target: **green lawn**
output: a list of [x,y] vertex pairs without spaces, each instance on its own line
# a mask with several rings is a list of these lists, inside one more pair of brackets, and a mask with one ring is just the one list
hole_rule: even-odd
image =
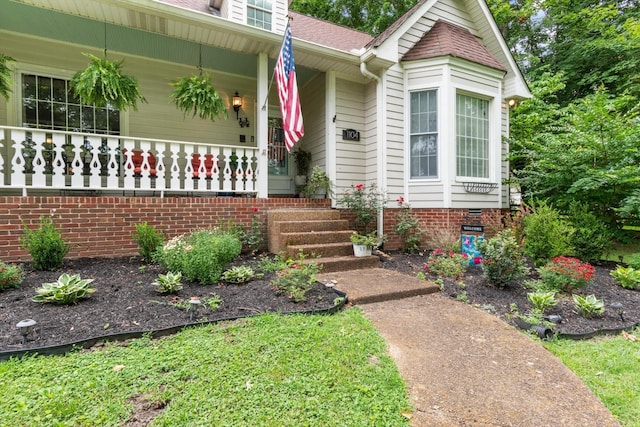
[[138,339],[125,344],[108,344],[105,348],[77,352],[64,356],[32,357],[0,363],[0,426],[50,426],[121,425],[132,415],[134,399],[164,408],[153,422],[155,426],[396,426],[409,425],[403,414],[410,409],[403,382],[393,362],[387,355],[384,341],[358,309],[349,309],[334,315],[294,316],[264,315],[236,322],[188,329],[178,334],[158,340]]
[[[633,342],[619,335],[615,337],[601,337],[583,341],[563,340],[545,343],[545,347],[561,359],[563,363],[582,379],[593,392],[608,408],[624,427],[636,427],[640,425],[640,341]],[[640,328],[637,328],[633,334],[640,339]]]

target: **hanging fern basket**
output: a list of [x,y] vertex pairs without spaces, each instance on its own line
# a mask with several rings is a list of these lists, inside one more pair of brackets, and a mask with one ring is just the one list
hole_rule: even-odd
[[119,110],[125,110],[130,107],[137,111],[137,101],[147,103],[146,99],[139,92],[137,80],[133,77],[122,74],[121,69],[123,61],[110,61],[105,57],[99,58],[91,54],[85,54],[91,61],[86,69],[75,74],[70,82],[75,94],[83,104],[104,107],[108,105]]
[[213,121],[218,118],[227,118],[227,109],[223,100],[211,84],[208,73],[199,73],[201,74],[185,77],[171,84],[174,89],[171,95],[173,101],[177,108],[184,112],[185,117],[190,113],[193,117],[197,116],[202,119],[208,119]]
[[10,57],[0,53],[0,95],[4,96],[8,101],[11,91],[12,71],[9,67],[8,63],[14,61],[14,59]]

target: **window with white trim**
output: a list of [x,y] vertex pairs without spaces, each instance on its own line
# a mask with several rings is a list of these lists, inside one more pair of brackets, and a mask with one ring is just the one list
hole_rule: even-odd
[[97,108],[93,106],[84,105],[74,96],[68,80],[31,74],[22,74],[22,126],[27,127],[67,131],[95,133],[116,135],[120,135],[120,115],[118,110],[111,108]]
[[438,174],[438,125],[437,90],[426,90],[422,91],[411,92],[410,97],[410,172],[411,178],[437,178]]
[[456,100],[456,168],[457,176],[463,177],[484,178],[489,178],[489,121],[488,117],[489,101],[476,97],[457,93]]
[[259,28],[267,30],[271,30],[272,24],[272,0],[247,0],[247,24]]

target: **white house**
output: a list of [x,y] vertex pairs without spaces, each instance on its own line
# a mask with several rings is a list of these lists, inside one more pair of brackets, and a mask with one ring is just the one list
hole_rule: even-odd
[[[297,146],[312,153],[312,164],[325,168],[338,192],[354,183],[376,183],[392,200],[402,197],[425,219],[432,213],[450,213],[460,221],[467,215],[508,208],[509,190],[502,182],[508,175],[507,143],[510,103],[531,96],[484,0],[422,0],[377,38],[288,10],[287,0],[0,0],[0,53],[13,57],[13,91],[8,100],[0,97],[0,196],[14,197],[90,195],[128,197],[144,195],[153,197],[239,195],[260,199],[283,198],[297,194],[294,163],[278,138],[279,103],[272,75],[289,15],[305,133]],[[83,52],[101,56],[105,52],[110,59],[124,60],[123,72],[138,79],[140,90],[149,103],[139,103],[138,110],[119,111],[80,105],[69,89],[69,79],[88,64]],[[228,117],[213,122],[185,116],[170,102],[171,82],[198,72],[199,65],[210,75],[212,82],[229,107]],[[231,104],[236,92],[243,103],[236,113]],[[215,168],[201,161],[207,154],[217,161]],[[134,152],[142,153],[141,163],[135,164]]]

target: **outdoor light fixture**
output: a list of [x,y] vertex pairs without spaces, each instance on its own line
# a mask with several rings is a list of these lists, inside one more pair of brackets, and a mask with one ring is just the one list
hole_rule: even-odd
[[509,99],[508,102],[509,107],[512,108],[516,105],[516,100],[514,99]]
[[622,303],[618,302],[615,302],[610,305],[610,306],[620,317],[621,321],[624,321],[624,307]]
[[235,112],[236,112],[237,119],[238,121],[239,117],[238,113],[242,106],[242,99],[239,95],[238,91],[236,91],[235,94],[232,99],[232,105]]
[[37,323],[35,320],[31,319],[26,319],[17,323],[16,326],[19,330],[19,331],[22,336],[22,344],[25,345],[27,341],[27,337]]
[[189,306],[190,317],[190,321],[193,321],[194,315],[196,314],[198,307],[201,303],[200,299],[197,297],[191,297],[189,301],[190,307]]

